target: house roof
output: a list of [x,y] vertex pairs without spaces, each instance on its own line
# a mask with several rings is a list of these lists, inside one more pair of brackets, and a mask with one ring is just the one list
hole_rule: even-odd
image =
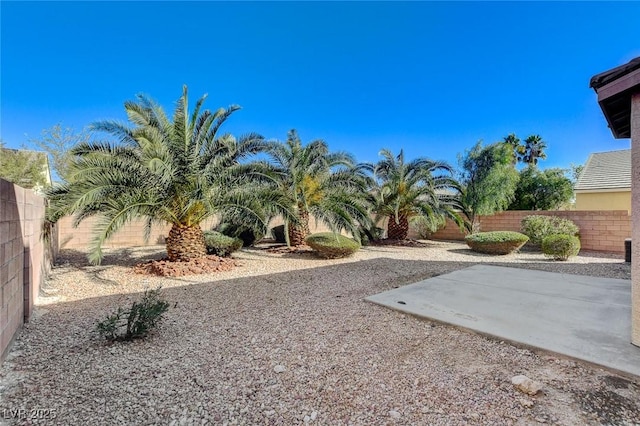
[[591,78],[590,85],[596,92],[598,96],[598,101],[613,134],[615,138],[631,138],[631,98],[632,94],[640,92],[640,57],[632,59],[629,63],[617,67],[596,75]]
[[605,152],[591,153],[583,169],[575,186],[575,191],[605,190],[608,189],[631,189],[631,149]]

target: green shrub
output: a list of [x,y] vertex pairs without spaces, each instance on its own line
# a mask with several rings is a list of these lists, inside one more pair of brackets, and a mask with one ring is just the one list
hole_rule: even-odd
[[523,218],[521,222],[521,229],[522,233],[528,236],[532,244],[540,245],[545,237],[550,235],[565,234],[563,235],[577,236],[579,232],[579,228],[573,221],[555,216],[531,215]]
[[546,236],[542,241],[542,251],[547,257],[551,257],[555,260],[560,260],[564,261],[573,256],[577,255],[581,248],[580,241],[577,237],[569,235],[559,234]]
[[441,216],[416,216],[410,219],[410,226],[418,235],[422,239],[428,239],[433,234],[445,226],[446,222],[445,218]]
[[162,298],[161,289],[160,287],[154,290],[146,290],[143,295],[142,299],[138,302],[134,301],[130,309],[128,310],[118,307],[117,311],[102,321],[97,323],[96,330],[101,336],[111,341],[120,340],[131,340],[145,337],[162,319],[164,313],[169,309],[169,303]]
[[361,226],[359,229],[360,241],[362,246],[367,246],[373,241],[380,240],[384,232],[384,229],[374,225],[370,228],[366,228]]
[[243,243],[243,247],[248,247],[253,245],[265,235],[263,233],[259,233],[252,229],[245,226],[225,222],[218,225],[214,230],[226,236],[241,239]]
[[205,242],[207,253],[223,257],[226,257],[239,249],[243,246],[243,241],[238,238],[229,237],[216,231],[205,231],[204,234]]
[[492,254],[508,254],[521,248],[529,239],[527,236],[517,232],[507,231],[496,231],[492,232],[481,232],[469,235],[465,239],[466,243],[472,250],[483,253]]
[[325,258],[338,258],[347,257],[355,253],[360,248],[360,244],[356,241],[342,235],[329,232],[324,233],[319,233],[310,235],[306,239],[306,243],[317,252],[318,255]]
[[273,227],[271,230],[271,234],[274,240],[278,243],[286,243],[285,230],[285,226],[283,225],[278,225],[280,226]]

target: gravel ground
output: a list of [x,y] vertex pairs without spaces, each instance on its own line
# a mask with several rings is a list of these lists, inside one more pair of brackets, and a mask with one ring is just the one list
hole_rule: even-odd
[[[566,424],[640,424],[640,381],[587,364],[519,348],[508,343],[401,314],[363,301],[368,296],[422,279],[480,263],[616,278],[630,279],[630,268],[620,257],[586,253],[568,262],[552,262],[531,251],[496,258],[475,254],[459,243],[435,242],[423,247],[367,247],[349,259],[321,260],[304,253],[270,253],[263,249],[245,249],[234,255],[241,266],[229,271],[203,276],[168,278],[133,274],[131,266],[143,259],[163,257],[163,247],[109,250],[102,267],[87,266],[83,253],[63,251],[37,309],[37,316],[26,326],[0,370],[0,423],[13,424],[256,424],[279,425],[302,424],[434,424]],[[158,330],[147,339],[128,343],[105,343],[92,332],[96,322],[119,306],[127,306],[145,289],[161,285],[172,306]],[[545,392],[532,398],[516,391],[511,383],[511,377],[522,374],[542,383]]]

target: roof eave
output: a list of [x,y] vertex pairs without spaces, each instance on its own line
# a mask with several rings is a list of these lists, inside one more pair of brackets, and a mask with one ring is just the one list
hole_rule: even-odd
[[578,194],[578,193],[582,194],[591,193],[612,193],[631,192],[631,186],[625,186],[623,187],[601,188],[591,188],[587,189],[581,188],[574,188],[574,193]]
[[598,102],[604,114],[610,128],[615,138],[630,138],[631,95],[640,91],[640,57],[635,59],[624,65],[594,76],[591,80],[590,85],[596,92],[598,96]]

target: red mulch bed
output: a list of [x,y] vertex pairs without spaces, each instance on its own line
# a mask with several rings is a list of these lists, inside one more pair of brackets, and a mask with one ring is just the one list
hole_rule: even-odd
[[200,274],[205,274],[232,270],[237,264],[236,260],[229,258],[224,258],[213,255],[209,255],[204,257],[190,260],[191,261],[171,261],[166,258],[159,260],[153,260],[142,263],[136,264],[133,269],[135,273],[142,274],[175,277]]

